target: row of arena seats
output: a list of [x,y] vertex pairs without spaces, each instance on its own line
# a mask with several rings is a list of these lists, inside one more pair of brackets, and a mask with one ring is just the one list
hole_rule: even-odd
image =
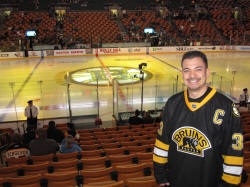
[[103,150],[88,151],[84,151],[77,153],[78,152],[63,154],[57,153],[56,155],[52,154],[45,155],[39,156],[35,156],[16,158],[10,158],[6,160],[6,167],[0,168],[2,174],[5,175],[3,171],[10,170],[10,171],[20,169],[14,166],[21,165],[28,169],[36,168],[36,164],[43,164],[44,169],[47,165],[51,166],[50,168],[57,171],[57,169],[62,169],[69,166],[75,167],[79,167],[85,169],[94,168],[98,166],[101,167],[106,167],[115,165],[128,164],[135,164],[147,162],[152,162],[152,156],[153,158],[152,152],[139,152],[127,154],[127,151],[121,152],[121,147],[117,149],[107,149],[103,151],[111,151],[108,153],[101,151]]
[[[63,22],[63,26],[64,36],[70,35],[74,38],[80,38],[90,43],[91,36],[93,36],[93,42],[98,42],[99,38],[103,38],[103,42],[115,42],[117,37],[120,33],[118,26],[114,20],[110,19],[110,14],[107,10],[102,12],[71,12],[67,13]],[[56,23],[56,17],[49,17],[49,12],[29,12],[24,14],[22,13],[12,13],[6,22],[6,29],[2,29],[1,35],[6,35],[11,36],[11,40],[15,41],[21,38],[25,39],[25,31],[33,29],[37,30],[39,39],[51,37],[51,38],[55,37]],[[95,40],[94,36],[98,36]]]
[[[137,164],[123,165],[113,167],[105,168],[97,168],[90,170],[81,170],[77,171],[68,169],[67,171],[51,173],[41,173],[37,174],[14,177],[5,177],[1,176],[0,181],[0,185],[4,186],[19,187],[40,187],[38,186],[46,187],[44,186],[53,187],[60,185],[61,187],[76,186],[80,186],[81,183],[83,186],[111,186],[115,185],[120,186],[124,186],[125,183],[127,187],[133,187],[133,184],[130,185],[128,181],[133,180],[135,184],[140,185],[140,181],[145,184],[148,180],[150,187],[157,186],[155,181],[153,177],[152,169],[151,168],[152,166],[146,163],[141,164]],[[98,185],[97,182],[101,182]]]
[[[244,163],[243,168],[247,174],[249,178],[250,174],[250,112],[242,112],[241,114],[240,112],[242,126],[244,135]],[[250,179],[249,179],[248,179],[245,184],[241,184],[241,187],[250,187]]]

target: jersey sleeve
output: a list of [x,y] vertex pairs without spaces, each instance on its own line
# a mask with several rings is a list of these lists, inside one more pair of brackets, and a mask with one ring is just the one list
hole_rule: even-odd
[[222,155],[223,159],[223,173],[222,175],[223,187],[235,186],[241,183],[241,176],[243,168],[243,140],[242,129],[240,119],[240,115],[236,107],[232,104],[229,109],[226,121],[224,125],[224,135]]
[[153,158],[154,166],[154,174],[157,182],[160,184],[168,182],[167,166],[168,162],[169,141],[169,133],[167,129],[168,123],[169,123],[168,102],[167,102],[164,108],[162,119],[160,126],[157,132],[157,136],[154,148]]

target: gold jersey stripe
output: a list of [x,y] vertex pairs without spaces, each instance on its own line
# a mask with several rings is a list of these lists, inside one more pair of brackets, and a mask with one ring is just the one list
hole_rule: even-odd
[[[188,99],[187,89],[185,89],[184,94],[186,104],[190,110],[194,112],[195,111],[197,110],[210,100],[214,95],[216,93],[216,89],[212,87],[211,87],[212,89],[206,97],[199,103],[193,102],[189,102]],[[196,108],[192,108],[193,103],[194,104],[196,105]]]
[[155,146],[161,149],[168,151],[169,149],[169,145],[164,143],[157,139],[156,138]]
[[160,157],[154,154],[153,155],[153,161],[161,164],[165,164],[168,163],[168,158]]
[[222,180],[223,180],[228,183],[231,184],[237,185],[240,184],[241,180],[241,176],[234,176],[223,173]]
[[227,156],[223,155],[224,163],[224,164],[231,165],[235,165],[239,166],[243,165],[243,157],[229,156]]

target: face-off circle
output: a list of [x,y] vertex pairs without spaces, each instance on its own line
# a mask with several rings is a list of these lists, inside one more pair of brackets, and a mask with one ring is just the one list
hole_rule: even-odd
[[[87,85],[96,85],[98,80],[98,85],[103,86],[105,86],[111,83],[112,79],[116,79],[117,81],[120,85],[136,83],[140,81],[140,78],[142,75],[139,69],[127,67],[118,67],[112,66],[110,67],[106,67],[105,69],[100,67],[92,68],[80,69],[69,73],[68,76],[69,74],[68,80],[73,83]],[[148,80],[153,76],[150,72],[143,70],[144,78],[144,80]],[[67,79],[67,74],[65,77],[66,81]]]

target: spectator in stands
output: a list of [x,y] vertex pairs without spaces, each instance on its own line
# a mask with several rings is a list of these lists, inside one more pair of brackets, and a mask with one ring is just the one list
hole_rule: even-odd
[[80,137],[76,129],[75,128],[74,124],[72,123],[67,123],[67,135],[71,135],[73,137],[78,140]]
[[12,142],[12,144],[7,150],[6,154],[6,158],[18,158],[22,157],[30,155],[29,154],[29,150],[24,146],[22,141],[23,139],[21,135],[17,133],[14,133],[11,138]]
[[82,151],[81,147],[75,143],[74,139],[72,135],[68,135],[62,142],[61,146],[60,147],[60,152],[63,153],[67,153],[78,152]]
[[142,121],[143,119],[143,124],[152,124],[154,120],[151,116],[149,112],[147,111],[143,113],[145,114],[144,115]]
[[240,96],[240,106],[243,107],[247,107],[248,99],[249,99],[248,90],[249,89],[245,88],[244,87],[243,92]]
[[47,131],[47,138],[53,139],[58,143],[60,144],[64,138],[64,134],[61,130],[56,128],[56,126],[55,121],[50,121],[48,125],[49,125]]
[[36,139],[32,140],[30,143],[29,148],[30,150],[30,154],[35,156],[44,155],[52,153],[56,153],[59,149],[59,147],[56,141],[52,139],[48,139],[47,137],[47,133],[46,129],[40,128],[41,129],[37,129],[36,134]]
[[34,104],[33,106],[33,102],[34,101],[30,100],[26,103],[28,103],[28,105],[25,109],[25,113],[24,113],[27,118],[27,127],[28,129],[32,129],[36,130],[37,128],[37,123],[38,109]]
[[135,110],[134,115],[135,116],[130,117],[129,120],[129,124],[132,125],[136,125],[144,123],[143,122],[142,118],[139,117],[140,112],[138,111],[140,110]]
[[76,133],[76,131],[73,123],[67,123],[67,133],[68,135],[72,135],[72,137],[75,137]]

